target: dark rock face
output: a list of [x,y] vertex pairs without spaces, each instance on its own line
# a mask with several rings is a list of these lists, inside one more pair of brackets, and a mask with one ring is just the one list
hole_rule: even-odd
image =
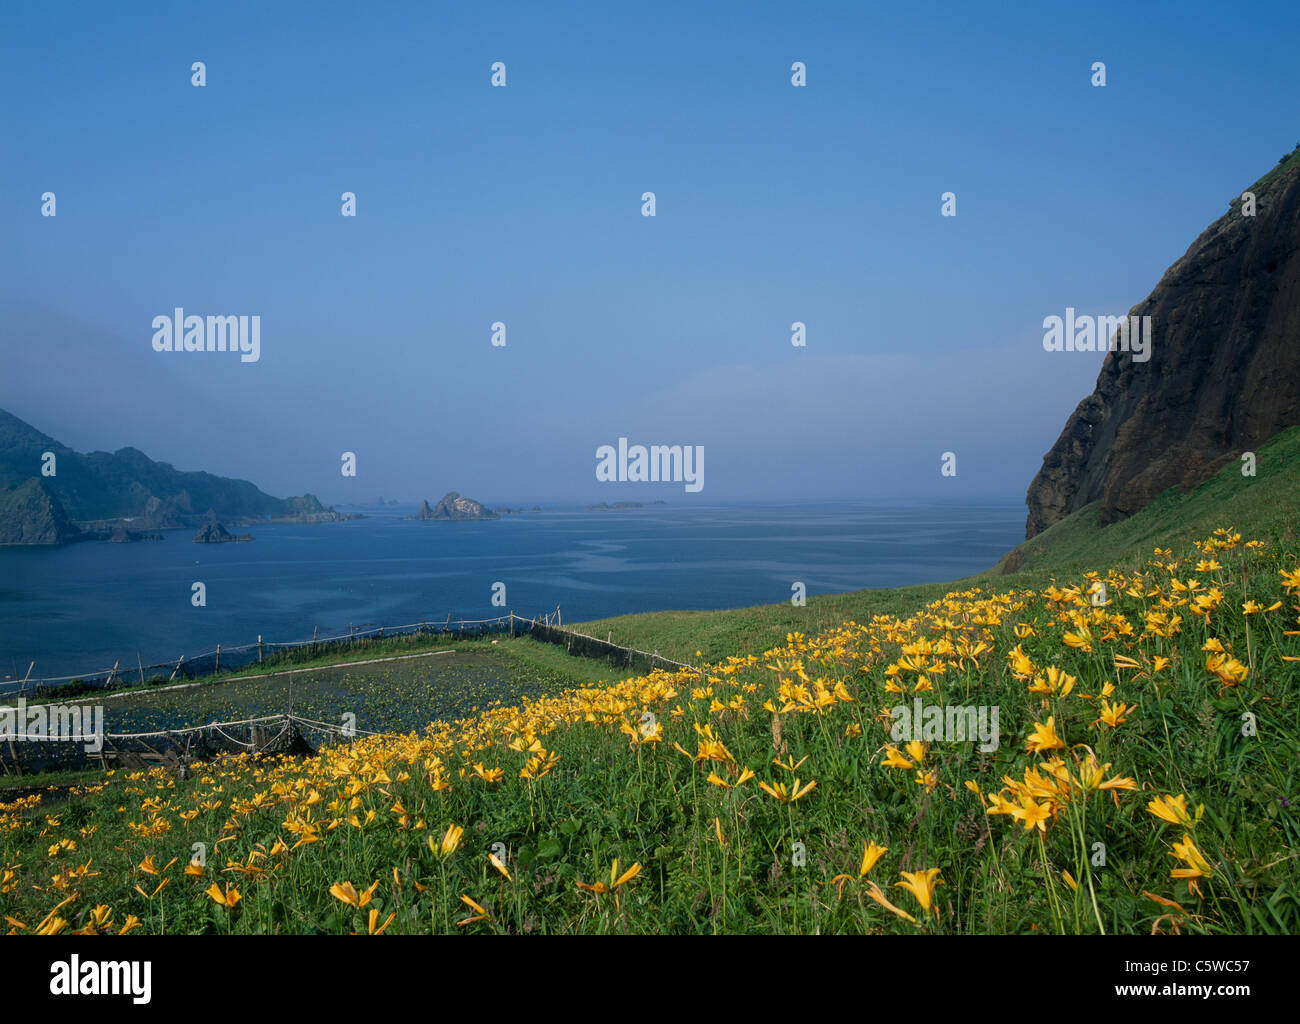
[[1300,422],[1300,150],[1249,189],[1256,194],[1256,217],[1242,216],[1239,196],[1228,213],[1210,226],[1167,271],[1151,295],[1129,314],[1152,317],[1150,360],[1136,363],[1131,352],[1108,352],[1093,393],[1078,404],[1027,493],[1027,540],[1087,504],[1100,500],[1100,521],[1105,525],[1131,516],[1170,487],[1193,488],[1283,429]]
[[418,512],[410,518],[420,520],[458,521],[483,520],[494,520],[500,518],[497,514],[477,501],[460,496],[458,492],[450,491],[431,509],[427,500],[422,503]]
[[164,539],[162,535],[157,533],[131,531],[122,526],[118,526],[108,533],[106,538],[101,534],[96,536],[96,539],[106,539],[110,543],[133,543],[147,541],[160,541]]
[[443,497],[433,511],[433,519],[456,520],[487,520],[500,518],[497,514],[477,501],[460,496],[458,492],[450,491]]
[[[268,516],[296,517],[296,521],[327,521],[338,515],[323,507],[313,495],[279,500],[246,481],[219,477],[207,473],[179,471],[167,463],[155,462],[135,448],[125,447],[114,453],[100,452],[78,453],[7,412],[0,409],[0,488],[15,487],[35,477],[41,480],[49,494],[57,499],[69,518],[99,532],[127,522],[154,530],[201,525],[199,511],[214,507],[226,521],[263,519]],[[41,476],[45,453],[57,456],[57,473],[49,478]]]
[[41,478],[34,477],[19,486],[0,492],[0,544],[33,545],[57,545],[83,539],[82,533],[68,518],[61,504]]
[[194,543],[219,543],[250,541],[254,538],[250,534],[237,535],[231,535],[220,522],[211,521],[204,525],[196,534],[194,538]]

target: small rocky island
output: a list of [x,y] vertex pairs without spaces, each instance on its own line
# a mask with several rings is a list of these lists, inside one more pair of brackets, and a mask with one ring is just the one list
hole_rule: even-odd
[[194,538],[194,543],[215,543],[244,542],[253,540],[252,534],[231,535],[220,522],[212,521],[203,526],[196,534]]
[[427,500],[423,501],[419,510],[414,516],[404,517],[408,519],[427,521],[460,521],[493,520],[500,518],[493,510],[472,499],[462,497],[458,492],[450,491],[432,509]]

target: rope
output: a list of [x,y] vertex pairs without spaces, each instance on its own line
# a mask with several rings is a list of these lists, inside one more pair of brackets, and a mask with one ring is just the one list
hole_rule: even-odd
[[[105,739],[131,739],[172,736],[205,731],[222,726],[233,726],[257,724],[270,721],[278,721],[290,716],[283,714],[277,714],[237,721],[219,722],[212,722],[204,725],[148,732],[130,733],[105,733]],[[242,741],[231,741],[233,742],[242,743]]]
[[[401,631],[418,631],[430,629],[445,632],[453,631],[450,622],[455,621],[457,631],[464,627],[493,624],[508,624],[513,620],[522,624],[536,625],[540,620],[515,615],[506,615],[485,619],[450,619],[437,622],[429,621],[393,626],[380,626],[344,634],[298,641],[250,643],[232,646],[223,646],[219,652],[215,649],[180,659],[181,662],[196,662],[218,655],[230,655],[250,652],[259,648],[298,648],[315,645],[336,643],[388,632],[395,636],[403,635]],[[0,687],[11,687],[16,689],[83,679],[111,678],[115,675],[125,678],[130,672],[129,667],[119,666],[109,667],[64,676],[32,677],[0,681]],[[156,669],[177,670],[178,662],[164,662],[143,666],[137,666],[137,670],[151,671]]]

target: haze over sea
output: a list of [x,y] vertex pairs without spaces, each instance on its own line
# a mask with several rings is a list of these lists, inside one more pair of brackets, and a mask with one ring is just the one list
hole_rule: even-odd
[[[256,641],[296,641],[358,629],[432,621],[492,618],[511,610],[526,617],[561,610],[566,623],[621,614],[674,609],[720,609],[789,601],[795,581],[805,583],[808,596],[954,579],[986,569],[1023,538],[1024,502],[997,501],[655,506],[621,511],[548,510],[477,523],[402,521],[415,507],[366,508],[366,519],[332,524],[263,524],[231,530],[255,536],[248,543],[194,544],[192,530],[167,531],[162,541],[131,544],[82,543],[60,548],[0,549],[0,679],[23,676],[34,660],[34,677],[64,676],[135,664],[137,653],[146,666]],[[505,608],[491,605],[492,585],[500,580],[507,587]],[[205,582],[207,607],[191,606],[193,582]]]

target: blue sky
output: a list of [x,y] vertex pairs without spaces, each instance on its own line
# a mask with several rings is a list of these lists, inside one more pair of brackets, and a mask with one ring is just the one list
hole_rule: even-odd
[[[1099,4],[658,4],[257,4],[5,5],[0,12],[0,358],[0,405],[81,451],[133,445],[178,467],[246,477],[275,494],[314,492],[327,501],[436,498],[451,488],[490,502],[1003,496],[1019,500],[1075,404],[1093,388],[1100,355],[1042,351],[1042,318],[1065,311],[1126,313],[1231,201],[1298,141],[1297,5]],[[647,444],[703,444],[706,488],[596,483],[594,450],[623,436]],[[261,359],[153,352],[151,320],[179,305],[191,313],[261,315]],[[341,452],[357,452],[357,478],[340,477]],[[940,454],[957,452],[957,477],[940,477]],[[942,192],[956,192],[958,216],[940,217]],[[807,348],[790,346],[793,321],[807,323]],[[492,62],[506,62],[507,87],[490,87]],[[507,347],[490,346],[492,322],[507,323]],[[356,193],[358,217],[340,216],[342,192]],[[807,88],[791,87],[793,61],[807,64]],[[1089,85],[1095,60],[1107,63],[1107,87]],[[641,217],[641,194],[656,192],[657,217]],[[57,194],[57,217],[39,215],[43,192]],[[190,85],[193,61],[206,62],[207,86]]]

